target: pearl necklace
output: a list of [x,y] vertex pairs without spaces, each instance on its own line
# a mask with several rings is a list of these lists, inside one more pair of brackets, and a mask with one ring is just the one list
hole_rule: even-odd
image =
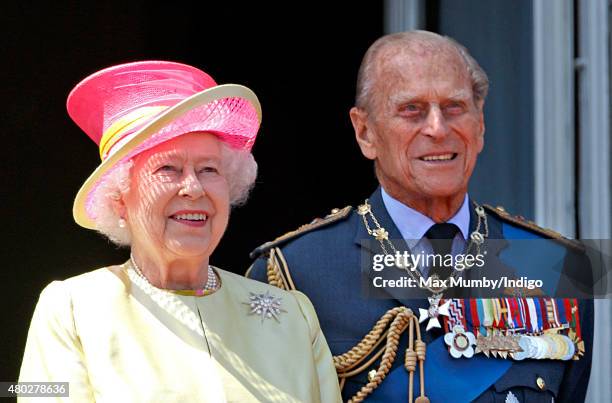
[[[171,292],[177,294],[191,296],[202,296],[211,294],[221,287],[218,278],[211,265],[208,265],[207,281],[203,288],[199,289],[189,290],[181,290],[163,289],[166,291]],[[134,255],[130,255],[130,262],[132,267],[138,276],[149,285],[155,288],[159,288],[154,286],[153,286],[142,272],[138,265],[137,265],[133,256]]]

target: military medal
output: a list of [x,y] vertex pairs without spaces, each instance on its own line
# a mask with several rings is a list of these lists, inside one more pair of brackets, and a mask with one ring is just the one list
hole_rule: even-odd
[[476,340],[476,346],[475,353],[482,353],[489,357],[491,355],[496,358],[507,358],[513,354],[521,351],[519,340],[520,336],[512,334],[504,334],[498,330],[495,330],[488,333],[486,336],[479,334]]
[[419,318],[419,323],[422,323],[428,319],[429,319],[426,329],[428,331],[433,328],[441,328],[440,322],[438,318],[440,316],[449,316],[449,306],[452,300],[447,300],[441,305],[439,305],[443,294],[436,294],[428,298],[429,303],[430,305],[429,309],[419,308],[420,317]]
[[450,349],[450,354],[455,358],[459,358],[463,356],[470,359],[474,354],[474,349],[473,347],[476,343],[476,339],[473,333],[464,331],[466,330],[460,325],[455,325],[451,333],[446,333],[444,337],[444,341]]
[[516,352],[512,357],[516,360],[520,361],[531,357],[534,352],[530,337],[528,336],[522,336],[519,340],[519,346],[521,349],[521,351]]
[[573,358],[576,351],[574,343],[570,340],[568,343],[567,348],[567,354],[561,358],[563,359],[561,360],[569,360]]
[[581,339],[577,303],[576,299],[531,298],[501,298],[495,299],[450,300],[448,318],[443,318],[445,332],[444,340],[452,357],[457,358],[463,357],[469,358],[475,354],[482,353],[489,357],[519,360],[530,359],[575,360],[584,354],[584,343]]

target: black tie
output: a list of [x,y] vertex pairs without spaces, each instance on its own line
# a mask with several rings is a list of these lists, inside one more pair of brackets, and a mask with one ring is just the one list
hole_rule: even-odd
[[436,275],[441,279],[446,279],[451,275],[453,268],[438,264],[440,260],[439,255],[443,263],[445,256],[451,253],[452,242],[459,229],[455,224],[445,223],[439,223],[431,226],[425,235],[430,241],[432,245],[435,256],[434,263],[429,269],[429,277]]

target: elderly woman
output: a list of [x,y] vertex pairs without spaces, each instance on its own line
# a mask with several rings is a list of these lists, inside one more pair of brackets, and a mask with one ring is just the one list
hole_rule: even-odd
[[125,64],[105,69],[83,80],[70,94],[67,105],[70,116],[99,146],[102,163],[83,185],[74,202],[74,218],[79,225],[100,231],[116,243],[131,246],[131,259],[122,265],[101,268],[66,280],[53,282],[42,291],[30,328],[20,376],[21,382],[69,382],[70,401],[138,402],[143,401],[184,402],[260,401],[271,402],[333,402],[341,399],[332,358],[312,306],[304,294],[288,292],[215,268],[208,263],[227,226],[231,206],[244,202],[256,176],[256,164],[250,152],[260,123],[260,108],[255,94],[240,85],[217,85],[210,76],[195,68],[178,63],[154,61]]

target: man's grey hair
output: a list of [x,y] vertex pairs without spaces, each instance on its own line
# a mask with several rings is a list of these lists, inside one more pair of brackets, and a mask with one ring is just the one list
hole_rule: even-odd
[[[121,196],[129,191],[130,185],[130,176],[133,165],[133,160],[129,160],[122,163],[107,174],[93,192],[91,196],[91,203],[88,210],[95,216],[96,229],[114,243],[120,246],[127,246],[131,244],[131,235],[127,226],[119,227],[119,216],[113,207],[114,201],[118,200]],[[257,164],[252,154],[248,151],[237,150],[222,142],[221,145],[222,165],[221,169],[227,181],[229,188],[230,206],[235,207],[245,203],[254,184],[257,174]]]
[[477,105],[485,100],[489,86],[489,81],[486,73],[463,45],[451,38],[426,31],[408,31],[383,36],[374,42],[365,53],[358,72],[356,96],[356,106],[362,109],[367,109],[372,106],[372,91],[376,78],[377,61],[382,51],[392,47],[404,48],[408,49],[414,45],[420,45],[437,52],[447,52],[452,49],[462,58],[472,83],[473,99]]

